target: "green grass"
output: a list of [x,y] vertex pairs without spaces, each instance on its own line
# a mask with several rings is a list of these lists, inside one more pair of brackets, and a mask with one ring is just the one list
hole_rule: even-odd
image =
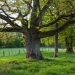
[[0,75],[75,75],[75,52],[73,53],[65,53],[64,51],[60,50],[59,53],[59,57],[55,58],[53,57],[54,53],[53,51],[42,51],[42,53],[45,59],[41,60],[31,60],[25,59],[25,54],[23,53],[19,55],[9,56],[11,57],[8,56],[4,57],[0,57]]

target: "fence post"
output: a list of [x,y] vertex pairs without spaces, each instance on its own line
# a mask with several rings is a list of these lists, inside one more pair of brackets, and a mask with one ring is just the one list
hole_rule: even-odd
[[19,49],[19,53],[20,55],[20,51]]
[[5,51],[3,51],[3,56],[5,56]]
[[11,56],[13,56],[13,49],[11,52]]

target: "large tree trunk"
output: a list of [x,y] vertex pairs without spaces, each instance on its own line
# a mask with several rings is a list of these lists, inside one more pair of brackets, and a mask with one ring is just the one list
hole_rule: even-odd
[[30,36],[26,36],[24,37],[26,44],[26,58],[29,59],[27,58],[32,59],[43,59],[43,57],[40,51],[40,38],[39,40],[36,36],[32,36],[28,35]]
[[72,46],[73,43],[71,35],[70,37],[66,37],[65,41],[66,47],[66,52],[73,52],[73,44]]

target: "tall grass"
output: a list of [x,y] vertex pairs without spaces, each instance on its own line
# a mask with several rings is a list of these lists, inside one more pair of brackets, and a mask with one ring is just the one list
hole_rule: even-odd
[[4,57],[0,57],[0,75],[75,75],[75,53],[65,53],[64,51],[60,50],[59,53],[59,57],[55,58],[53,57],[54,53],[53,51],[42,51],[42,53],[45,59],[41,60],[34,60],[36,59],[32,60],[25,59],[25,54],[24,53],[17,55],[12,56],[8,57],[10,56]]

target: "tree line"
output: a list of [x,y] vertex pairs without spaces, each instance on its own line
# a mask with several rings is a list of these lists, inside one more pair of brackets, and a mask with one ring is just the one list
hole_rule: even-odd
[[[22,48],[25,47],[25,43],[23,39],[23,35],[21,33],[15,33],[15,32],[12,33],[11,32],[2,32],[0,33],[0,48]],[[74,47],[75,46],[75,35],[74,35],[74,30],[73,29],[75,27],[73,25],[72,32],[70,32],[70,27],[67,28],[68,29],[60,33],[59,33],[59,35],[58,35],[58,46],[59,48],[66,48],[66,36],[68,39],[67,40],[68,40],[68,43],[69,41],[72,41],[72,45]],[[40,40],[41,41],[41,44],[40,47],[49,47],[50,48],[50,47],[54,47],[54,42],[55,40],[54,40],[54,36],[52,37],[43,38]],[[69,35],[72,35],[72,39],[69,37]],[[66,31],[67,31],[67,32]],[[66,32],[66,33],[65,33]],[[62,36],[62,37],[61,37]],[[69,38],[68,37],[69,37]]]
[[[8,32],[1,32],[0,35],[0,48],[21,48],[25,47],[25,43],[23,39],[23,35],[21,33],[17,33],[13,32],[14,33]],[[43,47],[47,47],[51,48],[49,47],[54,47],[54,37],[50,37],[46,38],[39,40],[41,41],[41,45],[39,46]],[[61,48],[65,48],[64,44],[64,40],[63,42],[61,41],[60,40],[58,45],[60,45],[57,47]]]
[[1,33],[0,34],[0,48],[16,48],[25,47],[25,45],[24,41],[22,37],[22,34],[20,33],[11,33],[3,32]]

